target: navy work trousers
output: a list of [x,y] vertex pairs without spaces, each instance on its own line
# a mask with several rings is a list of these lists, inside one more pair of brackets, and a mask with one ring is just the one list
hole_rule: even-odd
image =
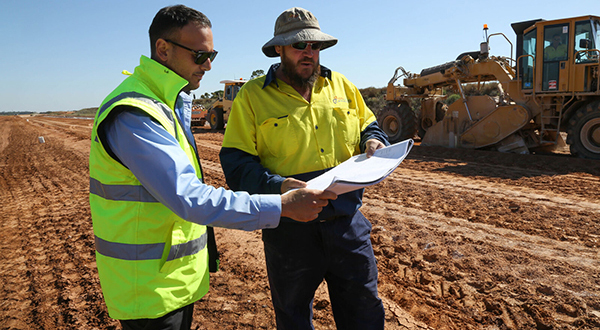
[[263,230],[263,238],[267,268],[273,303],[276,315],[277,329],[282,330],[300,329],[305,330],[314,328],[312,324],[314,293],[324,279],[327,284],[337,329],[384,330],[385,311],[377,292],[377,266],[370,240],[371,224],[358,210],[354,216],[340,217],[327,221],[304,223],[281,222],[277,228]]
[[191,328],[194,307],[193,303],[171,312],[159,318],[155,319],[120,320],[123,330],[190,330]]

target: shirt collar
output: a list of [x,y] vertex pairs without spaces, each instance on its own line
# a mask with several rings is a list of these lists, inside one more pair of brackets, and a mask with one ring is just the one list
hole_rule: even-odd
[[188,92],[182,91],[179,94],[179,95],[175,104],[175,108],[174,109],[182,121],[185,127],[189,127],[191,123],[192,96]]
[[[281,63],[277,63],[272,65],[266,75],[265,80],[263,87],[263,89],[273,82],[275,83],[278,88],[279,86],[276,79],[276,72],[279,67],[280,67]],[[320,76],[326,78],[331,79],[331,70],[322,65],[321,66],[321,71]]]

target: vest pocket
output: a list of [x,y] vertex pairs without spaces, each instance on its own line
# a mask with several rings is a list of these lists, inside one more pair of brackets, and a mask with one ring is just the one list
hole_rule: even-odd
[[260,132],[263,138],[264,143],[271,154],[276,157],[284,157],[292,155],[296,153],[298,149],[299,143],[296,132],[297,128],[291,117],[286,115],[278,118],[270,118],[263,122],[259,127]]
[[189,264],[192,259],[196,258],[196,254],[186,255],[185,251],[180,249],[185,249],[188,247],[184,243],[188,242],[188,235],[190,235],[191,228],[184,228],[184,224],[178,221],[173,226],[170,239],[166,242],[165,247],[161,261],[161,266],[159,271],[162,273],[171,273],[181,266],[185,259],[185,264]]

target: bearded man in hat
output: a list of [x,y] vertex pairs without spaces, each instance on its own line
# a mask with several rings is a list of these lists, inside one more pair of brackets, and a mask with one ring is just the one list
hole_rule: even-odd
[[[365,152],[370,157],[376,149],[389,145],[385,133],[378,127],[375,116],[366,105],[357,87],[344,76],[321,65],[319,59],[320,52],[336,44],[337,39],[321,31],[317,20],[313,14],[303,8],[292,8],[283,12],[277,19],[273,38],[261,48],[267,57],[280,57],[281,63],[273,64],[266,75],[247,82],[239,92],[233,104],[220,154],[221,162],[229,188],[255,193],[283,193],[306,186],[305,182],[325,172],[355,155]],[[262,231],[267,268],[278,329],[314,329],[312,323],[314,293],[324,279],[327,283],[337,329],[383,329],[385,313],[377,292],[377,266],[370,240],[371,224],[360,212],[363,189],[340,195],[336,200],[331,200],[314,221],[301,224],[282,217],[279,227]]]

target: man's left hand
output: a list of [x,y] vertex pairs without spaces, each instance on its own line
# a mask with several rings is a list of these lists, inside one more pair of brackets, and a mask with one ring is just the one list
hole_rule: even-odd
[[303,188],[307,186],[306,182],[292,178],[290,177],[291,178],[286,178],[283,182],[281,186],[281,194],[285,193],[290,190],[294,189]]
[[370,158],[374,153],[377,149],[385,148],[385,144],[380,141],[376,139],[371,139],[366,142],[366,148],[365,150],[367,158]]

